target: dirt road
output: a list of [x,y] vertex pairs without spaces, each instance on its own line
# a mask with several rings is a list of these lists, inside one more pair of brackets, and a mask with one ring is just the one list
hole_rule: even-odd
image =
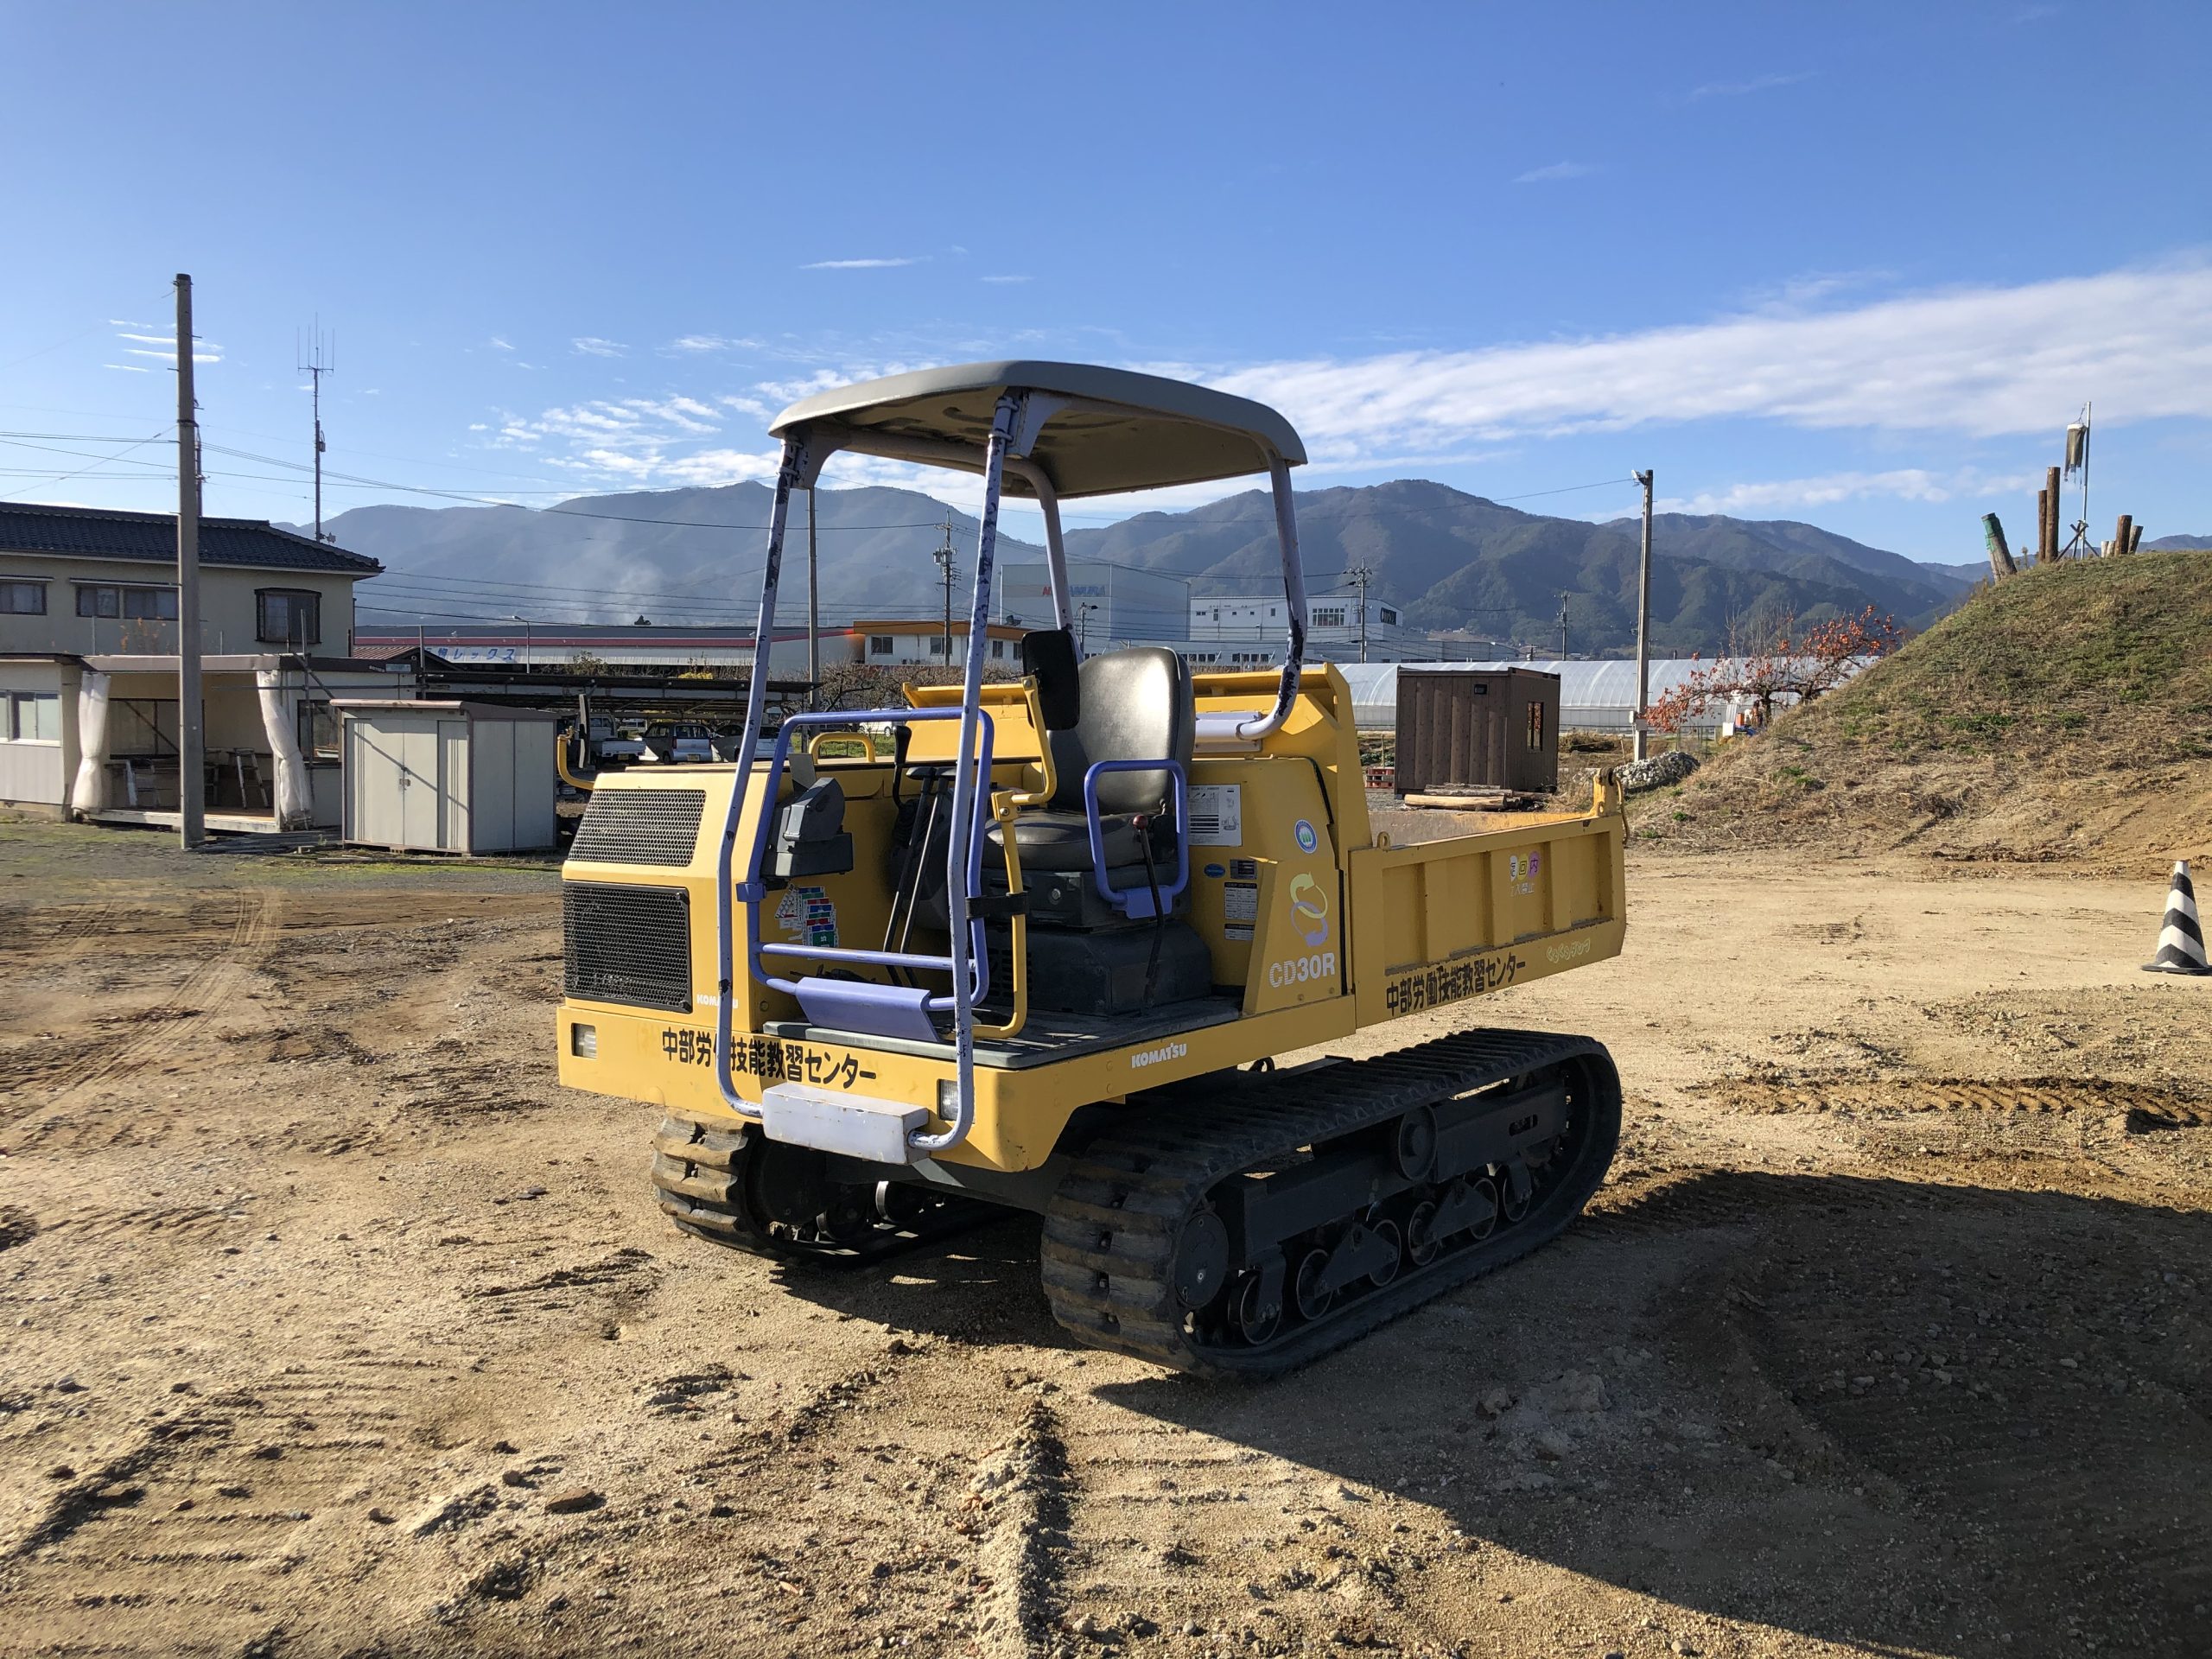
[[[651,1109],[563,1091],[546,1040],[559,982],[558,895],[542,873],[176,855],[158,838],[8,823],[0,842],[0,1648],[51,1654],[1290,1654],[1348,1649],[1477,1655],[2196,1654],[2212,1627],[2212,985],[2140,975],[2161,895],[2137,882],[1748,857],[1637,861],[1624,958],[1451,1012],[1459,1019],[1592,1032],[1613,1046],[1631,1094],[1624,1153],[1592,1216],[1564,1242],[1281,1383],[1243,1392],[1200,1387],[1064,1341],[1036,1288],[1036,1225],[1016,1219],[856,1279],[785,1273],[667,1231],[643,1180]],[[1392,1031],[1392,1044],[1446,1028],[1441,1014]]]

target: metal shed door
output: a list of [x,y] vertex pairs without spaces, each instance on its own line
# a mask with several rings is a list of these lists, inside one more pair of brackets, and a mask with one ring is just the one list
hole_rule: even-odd
[[440,759],[437,728],[429,721],[410,720],[391,730],[391,739],[398,756],[400,797],[400,844],[412,849],[435,849],[440,846]]

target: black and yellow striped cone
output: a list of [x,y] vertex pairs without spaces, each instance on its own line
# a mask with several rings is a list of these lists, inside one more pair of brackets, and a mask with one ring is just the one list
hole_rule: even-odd
[[2155,958],[2143,966],[2145,971],[2197,976],[2212,974],[2186,860],[2176,863]]

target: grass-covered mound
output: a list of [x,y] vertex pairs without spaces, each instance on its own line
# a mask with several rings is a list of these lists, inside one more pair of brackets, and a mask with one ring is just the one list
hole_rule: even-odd
[[2106,860],[2116,873],[2212,852],[2212,553],[2184,551],[2038,567],[1990,588],[1840,691],[1780,716],[1764,736],[1722,746],[1694,779],[1636,804],[1638,837],[1692,848],[1792,844],[1860,853],[1902,847],[1940,857],[2043,861]]

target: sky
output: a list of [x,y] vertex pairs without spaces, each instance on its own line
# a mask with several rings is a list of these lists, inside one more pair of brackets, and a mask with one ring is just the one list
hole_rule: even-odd
[[[1064,7],[105,4],[0,0],[10,118],[0,129],[0,498],[161,510],[174,506],[174,273],[192,274],[209,512],[305,522],[312,433],[303,355],[325,334],[326,514],[371,502],[518,501],[772,477],[773,411],[812,389],[906,368],[1010,355],[1097,361],[1201,379],[1279,406],[1308,444],[1303,489],[1420,476],[1530,510],[1604,518],[1634,511],[1633,469],[1655,468],[1661,509],[1805,519],[1919,559],[1976,560],[1986,510],[2021,543],[2066,423],[2093,399],[2092,531],[2128,511],[2154,536],[2212,529],[2212,5],[1955,0],[1933,4]],[[825,481],[918,483],[966,504],[967,480],[847,458]],[[1133,505],[1084,502],[1070,521],[1096,523]]]

